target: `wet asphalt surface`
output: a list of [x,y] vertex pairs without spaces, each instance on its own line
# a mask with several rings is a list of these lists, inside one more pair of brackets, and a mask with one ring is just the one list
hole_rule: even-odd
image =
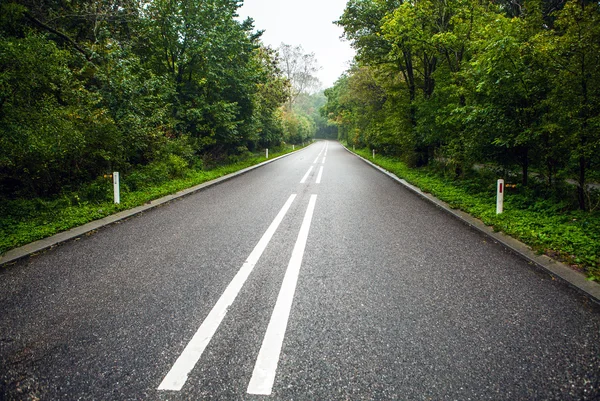
[[[309,148],[244,175],[9,266],[0,269],[0,400],[533,400],[600,400],[600,308],[487,238],[408,191],[353,156],[335,142],[317,142]],[[271,396],[249,395],[246,391],[311,194],[318,196]],[[157,390],[158,386],[291,194],[298,195],[181,391]],[[299,184],[310,166],[314,168],[304,184]],[[323,169],[321,184],[316,183],[321,165]]]

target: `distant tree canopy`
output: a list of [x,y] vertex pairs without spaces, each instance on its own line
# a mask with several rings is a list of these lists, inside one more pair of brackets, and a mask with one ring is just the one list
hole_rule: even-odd
[[[236,13],[240,2],[236,0],[83,0],[79,1],[31,0],[8,0],[0,3],[0,197],[37,196],[54,195],[114,170],[127,172],[138,166],[153,163],[192,165],[201,157],[221,158],[246,152],[259,147],[275,147],[286,141],[294,141],[297,134],[288,132],[290,116],[285,117],[283,108],[290,96],[291,81],[281,72],[278,52],[262,46],[251,19],[239,22]],[[300,134],[304,140],[314,135],[314,127],[310,126]]]
[[350,143],[377,148],[380,152],[401,155],[410,163],[417,166],[439,164],[452,168],[457,178],[466,174],[475,163],[489,163],[507,170],[517,165],[521,172],[522,184],[526,186],[532,169],[551,187],[569,178],[577,182],[577,203],[582,210],[590,207],[587,185],[591,173],[596,181],[600,175],[600,3],[586,0],[496,0],[487,3],[473,0],[421,0],[406,2],[395,0],[350,0],[338,23],[357,51],[356,64],[325,93],[328,99],[322,113],[338,126],[340,137]]
[[279,48],[279,68],[284,76],[288,81],[287,103],[282,113],[286,140],[292,143],[303,143],[320,131],[320,124],[326,124],[316,108],[312,107],[312,102],[315,98],[314,92],[320,89],[321,84],[315,74],[320,70],[314,53],[305,53],[302,45],[294,46],[282,43]]

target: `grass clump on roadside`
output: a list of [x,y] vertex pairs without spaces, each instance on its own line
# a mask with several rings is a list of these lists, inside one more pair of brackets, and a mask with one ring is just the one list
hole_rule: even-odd
[[[0,204],[0,255],[9,250],[110,215],[120,211],[130,209],[167,195],[186,189],[266,161],[265,154],[259,155],[254,154],[228,160],[226,164],[217,165],[204,169],[201,163],[191,167],[179,158],[172,158],[163,163],[144,166],[121,176],[121,204],[113,204],[112,193],[112,180],[101,177],[73,192],[66,192],[59,196],[47,199],[42,198],[2,200]],[[289,153],[293,150],[291,145],[269,154],[270,159]]]
[[570,265],[586,274],[590,280],[600,281],[600,211],[585,212],[572,208],[569,201],[549,193],[541,195],[533,182],[526,188],[520,186],[507,192],[504,199],[504,214],[496,215],[496,181],[492,174],[477,173],[467,179],[455,180],[432,168],[410,168],[398,159],[379,155],[373,160],[371,152],[367,149],[353,151],[426,192],[430,193],[447,203],[453,208],[459,209],[481,219],[485,224],[516,238],[530,246],[536,251],[545,254]]

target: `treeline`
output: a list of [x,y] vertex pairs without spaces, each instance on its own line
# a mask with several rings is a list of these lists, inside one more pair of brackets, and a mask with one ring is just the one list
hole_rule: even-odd
[[11,0],[0,3],[0,198],[49,196],[75,189],[111,171],[127,172],[144,166],[145,171],[172,177],[188,168],[202,168],[202,164],[236,159],[260,148],[277,147],[284,141],[303,141],[315,133],[309,129],[298,133],[296,117],[285,109],[290,83],[278,66],[277,52],[263,46],[251,20],[238,21],[236,13],[240,2],[236,0],[73,0]]
[[337,139],[338,135],[338,128],[336,124],[328,120],[327,117],[322,115],[321,110],[327,101],[324,91],[320,91],[312,94],[301,94],[296,100],[292,108],[295,115],[299,116],[299,119],[303,121],[303,125],[310,128],[310,132],[314,132],[314,137],[320,139]]
[[586,0],[497,0],[493,1],[469,0],[350,0],[339,23],[357,51],[356,63],[353,68],[326,92],[328,101],[322,112],[338,125],[340,137],[352,144],[371,147],[388,154],[400,155],[412,166],[439,166],[459,178],[471,173],[473,165],[489,165],[509,171],[518,170],[524,187],[542,180],[548,188],[562,188],[566,179],[576,181],[576,203],[582,210],[592,207],[588,181],[599,179],[600,165],[600,3]]

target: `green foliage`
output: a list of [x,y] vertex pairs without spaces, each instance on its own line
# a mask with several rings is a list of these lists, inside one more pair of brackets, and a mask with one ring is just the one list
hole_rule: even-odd
[[322,111],[338,127],[339,137],[351,144],[376,148],[380,153],[399,156],[412,166],[433,166],[457,179],[468,179],[473,165],[491,165],[502,175],[517,174],[522,186],[536,186],[540,180],[552,191],[563,188],[566,179],[578,184],[568,189],[576,196],[578,209],[591,210],[597,207],[594,192],[587,187],[591,177],[600,176],[600,7],[598,3],[571,0],[565,3],[548,0],[530,0],[517,4],[502,1],[487,3],[470,0],[420,0],[412,2],[369,0],[351,0],[338,24],[357,51],[357,64],[326,93],[328,100]]
[[315,130],[315,122],[308,116],[294,112],[290,112],[284,111],[283,118],[284,138],[287,143],[298,144],[306,143],[313,137]]
[[549,98],[550,111],[548,121],[548,131],[560,138],[554,140],[568,150],[567,170],[575,176],[579,186],[577,193],[580,209],[591,208],[585,189],[589,172],[600,170],[600,71],[600,5],[596,3],[577,2],[571,1],[566,4],[563,10],[556,14],[556,29],[553,36],[541,36],[542,51],[552,68],[555,85]]
[[313,94],[305,94],[298,96],[293,108],[296,113],[304,114],[314,122],[314,135],[316,138],[329,139],[337,139],[337,129],[336,125],[329,122],[321,113],[321,109],[326,104],[327,99],[323,91]]
[[[58,2],[54,1],[8,0],[0,3],[0,178],[0,253],[8,249],[194,184],[256,162],[251,153],[268,146],[272,155],[285,139],[302,142],[314,136],[314,124],[305,116],[287,116],[282,109],[288,98],[289,83],[280,70],[277,52],[260,44],[260,33],[255,33],[252,20],[239,22],[235,16],[240,3],[236,0],[173,0],[101,2],[90,0]],[[111,205],[111,184],[103,176],[120,170],[124,203],[119,206]]]
[[[209,170],[188,167],[188,163],[180,156],[170,155],[164,160],[140,167],[121,177],[121,204],[117,205],[113,204],[112,179],[101,177],[81,187],[79,191],[69,192],[50,198],[3,200],[0,204],[0,254],[14,248],[52,235],[123,210],[142,205],[150,201],[217,178],[265,161],[265,155],[261,152],[258,156],[251,153],[239,158],[235,163],[222,165]],[[270,150],[270,159],[291,152],[293,148],[289,146]]]
[[[153,183],[180,176],[187,165],[200,165],[203,159],[225,160],[230,156],[238,157],[239,148],[277,147],[285,136],[284,118],[280,110],[287,100],[288,83],[278,68],[277,54],[261,44],[250,19],[241,23],[235,18],[239,2],[234,0],[159,0],[147,3],[126,1],[115,4],[92,1],[65,2],[10,0],[0,4],[0,148],[0,199],[51,197],[63,192],[85,187],[99,176],[116,170],[145,177]],[[141,177],[131,184],[138,187],[144,181]]]
[[147,165],[142,166],[128,174],[123,181],[130,189],[136,191],[159,185],[171,179],[184,177],[188,167],[188,163],[180,156],[173,154],[167,154],[164,160],[156,160]]
[[121,138],[112,119],[101,105],[101,97],[87,89],[77,79],[69,67],[70,55],[40,35],[31,35],[24,38],[13,38],[0,40],[0,65],[6,66],[0,76],[0,147],[4,150],[0,156],[0,186],[4,194],[39,195],[57,192],[61,186],[74,181],[83,181],[97,174],[119,150]]

